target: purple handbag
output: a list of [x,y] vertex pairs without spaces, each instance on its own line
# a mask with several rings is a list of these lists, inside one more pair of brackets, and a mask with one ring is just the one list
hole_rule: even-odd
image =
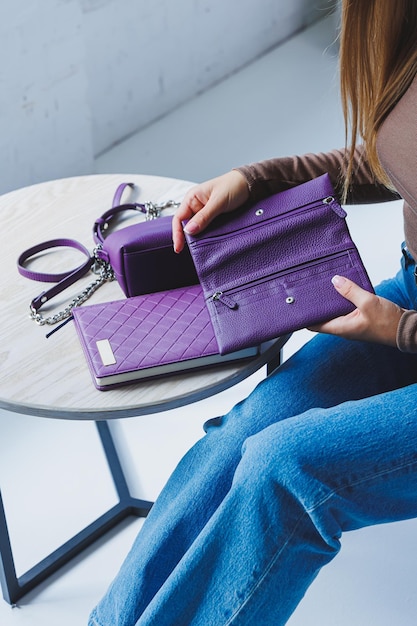
[[[116,190],[112,208],[96,220],[93,229],[94,241],[98,244],[95,250],[96,259],[110,265],[118,282],[124,293],[128,297],[197,284],[198,280],[193,262],[186,246],[180,254],[174,253],[172,241],[172,216],[160,217],[161,209],[176,205],[172,201],[159,205],[149,202],[143,203],[120,204],[121,197],[125,188],[132,185],[123,182]],[[140,211],[146,214],[147,220],[112,232],[104,236],[111,221],[123,212],[129,210]]]
[[[30,306],[32,318],[41,325],[53,325],[71,317],[73,308],[81,305],[105,282],[116,279],[124,293],[128,297],[197,284],[198,278],[188,248],[180,254],[174,253],[172,241],[172,216],[160,217],[161,211],[177,204],[171,201],[159,204],[150,202],[121,204],[122,194],[127,187],[134,187],[133,183],[122,183],[117,188],[113,198],[112,207],[96,220],[93,227],[93,234],[96,245],[92,256],[86,247],[76,240],[65,238],[56,239],[40,243],[20,253],[17,263],[19,273],[30,279],[50,283],[55,283],[53,287],[41,293],[33,299]],[[77,249],[86,257],[83,263],[74,269],[59,274],[34,272],[26,267],[27,262],[35,255],[45,250],[59,247],[71,247]],[[38,309],[91,270],[97,275],[94,281],[69,303],[65,310],[45,318]],[[126,211],[138,211],[146,214],[146,220],[109,233],[110,223]]]
[[346,314],[354,309],[354,305],[338,294],[330,280],[336,273],[349,278],[368,291],[373,291],[371,284],[356,247],[352,240],[345,220],[346,214],[336,198],[329,176],[325,174],[313,180],[267,198],[251,206],[245,206],[232,213],[218,216],[205,231],[196,236],[186,235],[188,243],[204,293],[221,353],[259,344],[267,340]]

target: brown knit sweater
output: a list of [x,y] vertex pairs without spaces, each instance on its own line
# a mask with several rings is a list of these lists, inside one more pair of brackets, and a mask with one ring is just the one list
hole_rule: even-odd
[[[406,244],[413,257],[417,260],[417,148],[416,131],[417,109],[417,76],[406,93],[386,119],[379,132],[377,145],[380,160],[395,188],[396,193],[375,182],[362,147],[358,147],[355,153],[355,163],[353,179],[347,202],[351,204],[360,204],[386,201],[404,198],[404,230]],[[300,184],[327,172],[330,176],[336,191],[341,195],[345,168],[345,151],[341,149],[323,153],[272,159],[237,168],[245,177],[248,183],[252,199],[255,201],[272,194]],[[397,345],[400,350],[408,352],[417,352],[417,311],[412,310],[404,313],[401,318],[397,334]]]

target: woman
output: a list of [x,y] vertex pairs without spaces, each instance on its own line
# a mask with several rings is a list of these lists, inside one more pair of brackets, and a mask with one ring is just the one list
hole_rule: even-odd
[[179,251],[185,243],[180,221],[188,219],[187,231],[194,233],[202,230],[217,214],[235,209],[249,198],[255,200],[328,172],[337,190],[348,204],[404,198],[405,241],[401,271],[369,294],[342,276],[333,277],[334,287],[357,307],[353,313],[316,327],[317,335],[226,415],[205,424],[206,435],[183,458],[155,504],[117,578],[90,618],[90,625],[187,626],[275,626],[285,624],[320,569],[338,553],[342,531],[417,516],[417,311],[417,288],[414,273],[417,256],[417,140],[417,3],[413,0],[343,0],[341,40],[341,86],[345,117],[351,139],[347,148],[324,154],[275,159],[237,169],[193,188],[185,198],[174,220],[174,247]]

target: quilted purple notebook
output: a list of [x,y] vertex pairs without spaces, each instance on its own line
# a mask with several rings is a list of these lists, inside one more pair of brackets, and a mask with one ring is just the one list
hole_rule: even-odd
[[101,390],[139,380],[255,356],[259,348],[249,348],[221,356],[200,284],[186,287],[73,309],[74,322],[96,387]]

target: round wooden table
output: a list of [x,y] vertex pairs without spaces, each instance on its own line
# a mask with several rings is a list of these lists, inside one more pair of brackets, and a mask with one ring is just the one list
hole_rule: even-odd
[[[3,504],[0,493],[0,580],[6,602],[14,603],[127,516],[145,516],[153,503],[133,498],[130,494],[109,428],[107,420],[145,415],[170,409],[209,397],[240,382],[264,365],[276,366],[285,337],[269,344],[260,355],[246,361],[134,384],[105,392],[95,389],[73,323],[68,323],[47,339],[48,326],[38,326],[30,317],[30,303],[35,296],[49,288],[50,284],[34,282],[19,275],[16,261],[23,251],[43,241],[64,238],[79,240],[91,252],[94,246],[92,231],[94,221],[111,207],[114,192],[121,182],[133,182],[136,188],[125,192],[122,202],[161,202],[169,200],[180,201],[192,182],[153,176],[115,174],[74,177],[39,184],[14,191],[0,197],[2,266],[1,293],[1,345],[0,408],[20,414],[77,420],[95,420],[120,502],[19,578],[16,574]],[[29,269],[39,272],[55,273],[78,267],[85,259],[80,253],[68,248],[56,248],[38,255],[30,263]],[[40,309],[45,317],[61,310],[96,277],[91,273]],[[89,303],[121,299],[124,295],[117,281],[105,284],[94,293]],[[134,220],[145,219],[139,213]]]
[[[72,322],[66,325],[48,339],[44,337],[51,327],[39,326],[28,317],[31,299],[52,285],[28,280],[18,274],[16,261],[20,253],[40,242],[64,237],[78,240],[91,251],[93,247],[92,226],[96,218],[110,207],[115,189],[122,182],[133,182],[137,186],[132,192],[126,191],[122,201],[151,201],[180,200],[192,183],[168,178],[134,175],[97,175],[63,179],[39,184],[12,192],[0,197],[0,209],[2,217],[1,242],[3,273],[1,284],[1,349],[0,407],[12,411],[46,417],[101,420],[151,414],[176,407],[208,397],[237,383],[253,373],[276,356],[280,346],[276,343],[256,358],[245,362],[157,380],[136,383],[129,386],[105,392],[95,390]],[[54,273],[75,267],[85,259],[80,253],[69,249],[58,248],[39,255],[28,267],[36,271]],[[95,277],[90,274],[42,307],[41,311],[45,316],[60,310]],[[89,303],[125,298],[124,294],[115,280],[102,286],[92,297]],[[135,221],[145,218],[140,212]],[[134,222],[129,214],[129,224]]]

